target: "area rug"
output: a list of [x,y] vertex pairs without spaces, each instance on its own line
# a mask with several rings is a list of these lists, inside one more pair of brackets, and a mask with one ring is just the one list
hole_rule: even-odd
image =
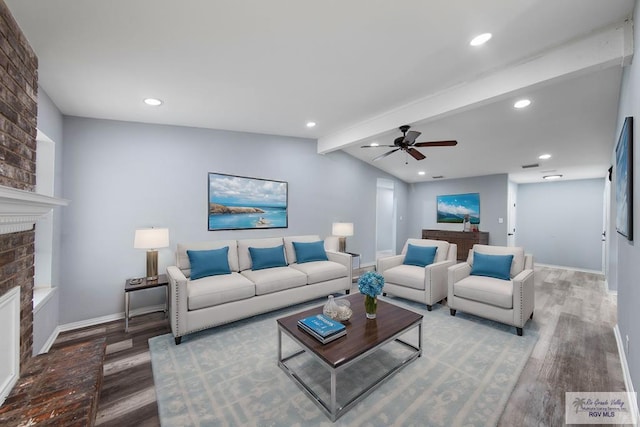
[[[452,318],[446,306],[434,305],[433,311],[427,312],[425,306],[398,299],[387,300],[423,314],[423,355],[398,372],[334,423],[298,387],[277,365],[277,318],[318,305],[321,301],[301,305],[185,336],[181,345],[176,346],[171,333],[149,339],[154,379],[161,425],[167,427],[184,426],[409,426],[492,426],[496,424],[539,335],[529,321],[522,337],[517,336],[514,328],[459,312]],[[356,389],[382,370],[397,357],[402,357],[403,345],[386,346],[338,376],[338,388],[344,390]],[[306,381],[316,381],[314,389],[322,398],[328,397],[329,374],[312,357],[303,355],[294,359]],[[299,348],[286,335],[283,339],[283,355],[292,354]],[[416,329],[405,337],[408,342],[417,342]]]

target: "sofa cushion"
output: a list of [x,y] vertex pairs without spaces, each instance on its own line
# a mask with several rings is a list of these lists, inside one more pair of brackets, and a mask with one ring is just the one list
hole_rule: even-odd
[[412,265],[420,267],[424,267],[433,263],[438,248],[434,246],[421,246],[410,244],[408,244],[407,252],[406,252],[403,264],[408,265]]
[[297,262],[295,248],[294,250],[293,242],[314,242],[322,240],[318,235],[304,235],[300,236],[287,236],[283,238],[285,249],[285,253],[288,264],[292,264]]
[[315,242],[292,242],[295,250],[295,257],[297,263],[303,263],[315,261],[329,261],[325,250],[323,241],[320,240]]
[[260,295],[267,294],[283,290],[306,285],[307,281],[307,276],[303,273],[295,269],[288,267],[276,267],[260,270],[245,270],[240,273],[250,280],[255,284],[255,294]]
[[263,238],[261,239],[244,239],[238,240],[238,250],[239,270],[242,271],[251,269],[252,265],[251,257],[249,251],[249,247],[260,248],[269,248],[278,246],[283,244],[283,238]]
[[188,256],[186,250],[206,250],[223,248],[228,245],[229,249],[228,258],[230,270],[238,272],[239,270],[238,253],[237,240],[222,240],[220,241],[209,241],[180,244],[177,245],[176,258],[176,266],[181,269],[185,277],[189,278],[191,273],[191,268]]
[[385,282],[399,285],[420,290],[425,290],[425,268],[412,265],[405,265],[403,264],[398,266],[385,270],[383,275],[384,275]]
[[423,239],[409,238],[405,244],[401,253],[406,255],[409,244],[416,246],[434,246],[438,248],[434,262],[446,261],[448,253],[450,244],[448,242],[439,240]]
[[525,262],[525,255],[524,248],[520,247],[514,247],[496,246],[475,244],[469,254],[467,262],[471,265],[473,265],[473,256],[475,252],[491,255],[514,255],[510,273],[510,278],[514,277],[524,270]]
[[251,270],[258,270],[276,267],[284,267],[287,265],[284,253],[284,247],[282,245],[270,248],[259,248],[249,247],[249,250],[252,262]]
[[348,275],[348,270],[344,265],[331,261],[314,261],[310,262],[306,262],[301,264],[291,264],[290,267],[300,271],[307,276],[307,284],[313,284],[349,276]]
[[480,276],[468,276],[454,284],[454,295],[463,298],[507,309],[513,308],[513,286],[511,281],[507,281],[490,277]]
[[499,279],[506,280],[510,280],[510,272],[513,259],[513,255],[491,255],[479,253],[473,254],[474,262],[470,274],[472,275],[492,277]]
[[245,277],[235,271],[230,274],[224,275],[210,276],[195,280],[190,280],[187,282],[188,306],[188,310],[195,310],[208,307],[248,298],[255,296],[255,285]]
[[229,246],[225,246],[224,248],[198,251],[194,250],[187,250],[187,253],[191,267],[191,280],[196,280],[200,278],[217,275],[230,274],[231,272],[228,261]]

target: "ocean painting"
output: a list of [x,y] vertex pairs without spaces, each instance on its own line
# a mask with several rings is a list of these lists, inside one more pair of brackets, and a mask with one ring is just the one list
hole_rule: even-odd
[[288,228],[288,193],[287,182],[214,173],[208,173],[208,230],[225,230],[271,228]]
[[469,215],[470,224],[480,224],[479,193],[470,193],[466,194],[448,195],[437,196],[437,223],[463,223],[466,215]]
[[616,229],[618,233],[624,236],[631,241],[633,240],[633,188],[632,184],[633,180],[632,164],[633,154],[633,117],[626,117],[623,126],[616,148],[616,167],[615,182],[616,204]]

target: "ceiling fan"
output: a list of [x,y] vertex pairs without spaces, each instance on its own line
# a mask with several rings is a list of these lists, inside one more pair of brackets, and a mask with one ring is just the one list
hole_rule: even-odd
[[404,135],[396,138],[393,145],[379,145],[375,146],[367,145],[360,147],[363,148],[388,147],[393,147],[395,148],[385,153],[374,158],[373,161],[376,161],[388,156],[399,150],[403,150],[417,160],[422,160],[426,158],[416,147],[434,147],[453,146],[457,145],[457,141],[453,140],[422,142],[415,143],[415,141],[421,134],[421,132],[413,131],[409,131],[410,127],[409,125],[404,125],[399,127],[399,129]]

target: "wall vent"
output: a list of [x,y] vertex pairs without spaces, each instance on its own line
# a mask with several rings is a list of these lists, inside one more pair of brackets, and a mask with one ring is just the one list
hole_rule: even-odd
[[539,164],[537,163],[533,163],[535,164],[522,165],[523,170],[524,169],[533,168],[539,167]]
[[441,175],[440,175],[436,176],[432,176],[433,179],[441,179],[445,177]]

